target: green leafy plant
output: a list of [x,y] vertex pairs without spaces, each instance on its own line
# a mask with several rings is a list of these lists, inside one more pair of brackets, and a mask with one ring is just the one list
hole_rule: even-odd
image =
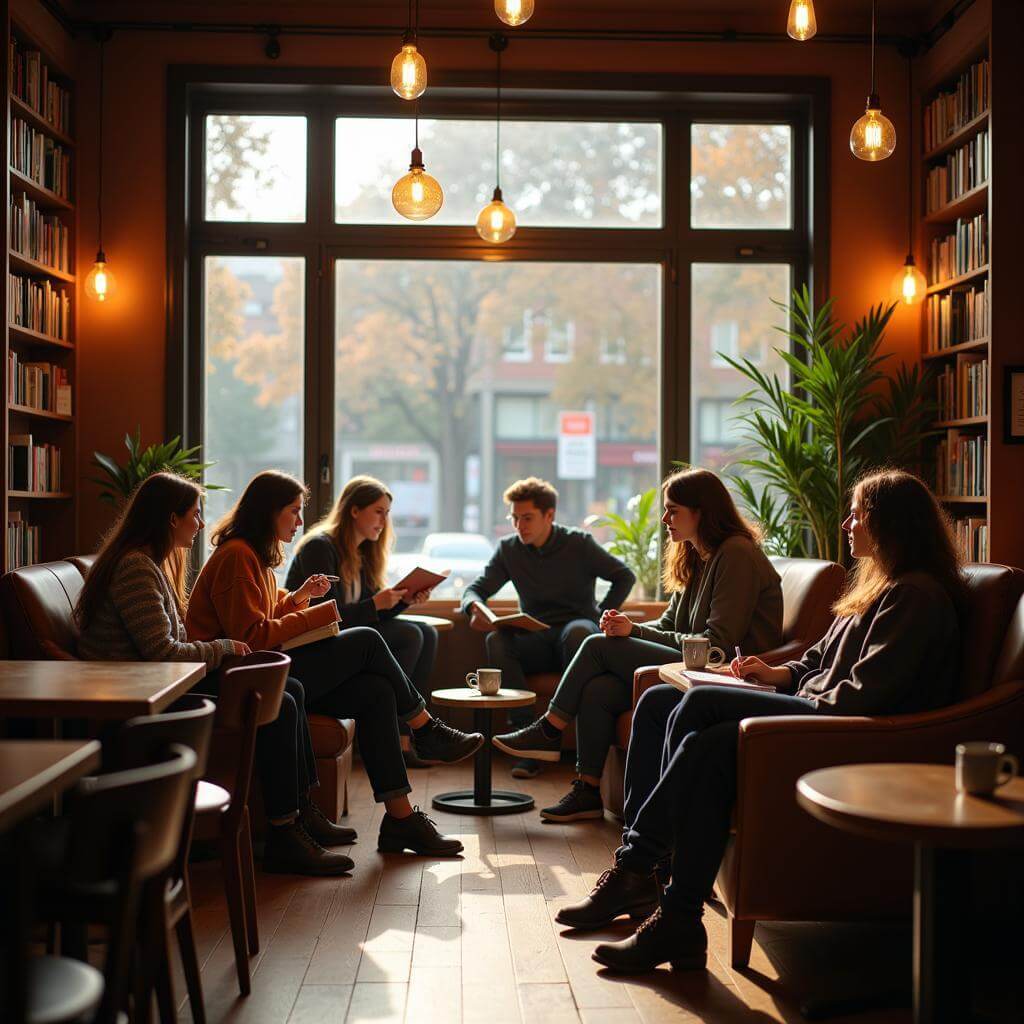
[[750,361],[721,356],[754,385],[736,401],[746,407],[736,416],[742,438],[751,446],[752,454],[734,463],[754,471],[754,479],[734,476],[733,481],[746,510],[763,528],[768,549],[777,554],[810,556],[844,562],[847,555],[841,524],[846,515],[850,490],[860,474],[885,466],[914,467],[934,411],[925,374],[902,365],[893,376],[881,370],[887,357],[878,351],[896,305],[874,307],[849,331],[833,319],[831,299],[815,313],[807,287],[793,292],[791,304],[775,303],[786,312],[791,328],[777,328],[792,341],[793,349],[775,349],[790,371],[791,383],[787,388],[780,375],[764,373]]
[[623,560],[636,576],[644,598],[652,599],[656,596],[660,572],[658,541],[660,519],[656,506],[659,490],[652,488],[632,497],[627,504],[625,516],[610,512],[602,516],[588,516],[584,525],[610,528],[615,536],[607,546],[608,550]]
[[[101,488],[100,499],[114,505],[120,505],[128,499],[140,483],[153,473],[164,471],[176,473],[191,480],[201,481],[204,470],[217,464],[213,462],[202,462],[195,457],[201,446],[182,449],[180,435],[163,444],[152,444],[143,449],[141,445],[141,428],[137,427],[135,435],[125,434],[125,445],[128,451],[128,461],[122,468],[113,457],[95,451],[91,462],[106,475],[92,479]],[[206,483],[204,487],[208,490],[220,490],[227,489],[219,485]]]

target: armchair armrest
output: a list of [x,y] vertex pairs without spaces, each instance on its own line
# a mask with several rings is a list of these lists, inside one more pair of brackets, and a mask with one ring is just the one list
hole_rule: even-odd
[[658,665],[637,667],[634,672],[632,705],[634,709],[644,692],[654,686],[661,684]]
[[799,639],[795,639],[758,655],[763,661],[772,666],[778,666],[788,661],[800,659],[811,644]]

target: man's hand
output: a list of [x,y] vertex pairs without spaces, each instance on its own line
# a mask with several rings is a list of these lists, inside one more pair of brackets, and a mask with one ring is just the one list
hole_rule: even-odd
[[615,609],[608,609],[603,612],[598,626],[607,637],[627,637],[631,635],[634,623],[629,617]]
[[470,622],[470,628],[476,631],[487,633],[494,631],[496,628],[479,609],[479,602],[475,602],[471,607]]

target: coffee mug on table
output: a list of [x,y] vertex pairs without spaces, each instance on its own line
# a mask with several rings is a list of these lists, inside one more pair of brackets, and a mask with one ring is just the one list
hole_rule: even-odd
[[701,635],[689,635],[683,637],[682,650],[683,660],[686,668],[693,669],[702,669],[708,666],[717,667],[725,664],[726,656],[722,649],[712,646],[708,638]]
[[958,792],[980,795],[990,794],[998,787],[1006,784],[1019,772],[1018,758],[1006,753],[1005,745],[995,742],[975,741],[956,745],[956,788]]
[[481,695],[496,695],[501,687],[501,669],[494,669],[482,668],[466,675],[466,685],[478,690]]

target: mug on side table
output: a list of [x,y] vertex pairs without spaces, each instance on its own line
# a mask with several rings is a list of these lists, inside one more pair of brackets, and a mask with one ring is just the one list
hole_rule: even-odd
[[682,657],[686,668],[698,670],[709,666],[713,668],[723,665],[726,659],[724,651],[717,647],[712,646],[709,639],[702,635],[687,635],[683,637],[682,650]]
[[979,795],[990,795],[995,789],[1009,782],[1020,771],[1017,758],[1007,753],[1004,745],[996,742],[974,741],[956,745],[955,785],[958,792]]
[[481,668],[466,675],[466,683],[470,687],[478,690],[481,695],[489,696],[497,694],[501,687],[501,669]]

